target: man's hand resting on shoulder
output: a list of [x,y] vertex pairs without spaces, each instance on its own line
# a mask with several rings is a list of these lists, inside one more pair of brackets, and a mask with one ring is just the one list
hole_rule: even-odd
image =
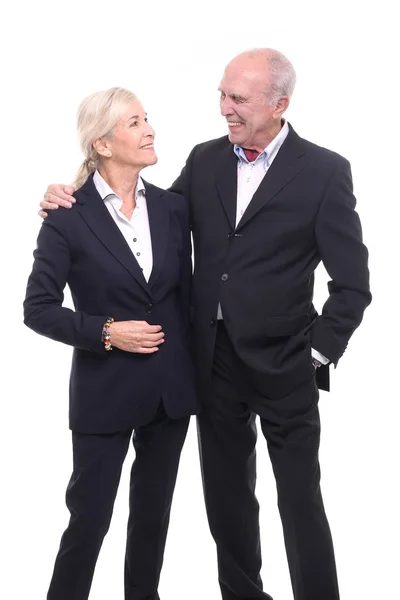
[[40,204],[41,210],[40,208],[39,214],[42,218],[46,218],[48,214],[45,210],[54,210],[59,208],[59,206],[67,208],[71,208],[75,202],[75,198],[71,195],[75,192],[75,188],[71,185],[53,184],[48,186],[47,190]]

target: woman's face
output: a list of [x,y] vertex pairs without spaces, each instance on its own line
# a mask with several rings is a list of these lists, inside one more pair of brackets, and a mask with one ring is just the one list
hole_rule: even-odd
[[114,128],[112,135],[107,141],[106,145],[112,154],[111,161],[121,166],[128,166],[144,168],[157,162],[157,158],[153,146],[155,133],[151,126],[149,125],[146,114],[139,100],[135,99],[130,103],[126,112]]

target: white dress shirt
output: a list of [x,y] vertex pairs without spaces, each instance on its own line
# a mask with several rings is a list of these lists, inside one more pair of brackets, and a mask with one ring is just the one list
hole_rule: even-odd
[[[234,145],[234,151],[238,158],[237,171],[237,195],[236,228],[242,217],[270,166],[277,155],[289,132],[289,127],[286,121],[277,135],[263,151],[258,156],[254,161],[249,162],[241,146]],[[312,349],[312,356],[323,364],[327,364],[330,360],[314,349]],[[217,317],[219,320],[223,318],[221,307],[219,304]]]
[[93,177],[93,181],[96,188],[104,203],[121,232],[143,272],[144,277],[148,282],[153,266],[153,255],[150,229],[144,183],[139,176],[136,191],[136,205],[130,220],[121,212],[122,200],[110,187],[97,170]]
[[237,174],[237,198],[236,227],[250,202],[253,196],[271,165],[287,136],[289,132],[289,128],[287,122],[285,122],[279,133],[264,150],[253,162],[249,162],[244,153],[243,149],[235,144],[234,151],[238,157]]

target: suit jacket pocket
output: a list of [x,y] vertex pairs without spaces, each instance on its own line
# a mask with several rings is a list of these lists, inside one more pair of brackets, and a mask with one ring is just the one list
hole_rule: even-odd
[[275,317],[267,317],[265,320],[263,330],[265,335],[269,337],[287,337],[297,335],[303,330],[304,330],[310,319],[308,313],[300,314]]

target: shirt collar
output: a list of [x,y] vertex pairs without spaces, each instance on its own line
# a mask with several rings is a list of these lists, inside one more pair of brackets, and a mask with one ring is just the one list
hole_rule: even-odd
[[[107,197],[112,196],[116,197],[120,199],[119,197],[112,189],[100,174],[98,170],[96,170],[93,176],[93,182],[98,192],[102,199],[102,200],[106,200]],[[138,179],[136,191],[136,199],[141,192],[145,193],[145,189],[144,182],[139,175]]]
[[[283,120],[283,125],[281,129],[277,135],[263,151],[256,160],[257,161],[264,160],[264,163],[267,168],[275,157],[286,138],[289,132],[289,127],[287,121]],[[247,158],[242,147],[235,144],[234,147],[234,151],[239,160],[240,163],[249,163]]]

